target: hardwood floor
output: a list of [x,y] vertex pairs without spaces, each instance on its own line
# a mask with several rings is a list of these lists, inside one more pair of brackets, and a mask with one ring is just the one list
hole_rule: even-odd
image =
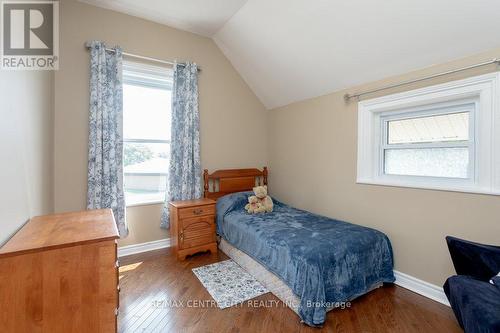
[[[300,323],[298,316],[291,310],[283,305],[271,307],[253,307],[249,303],[221,310],[211,303],[212,298],[191,271],[192,268],[228,259],[223,253],[194,255],[183,262],[178,262],[169,249],[164,249],[122,258],[120,272],[120,311],[118,319],[119,332],[352,332],[462,332],[457,323],[450,308],[397,286],[385,286],[353,301],[350,308],[334,310],[328,313],[326,322],[323,328],[311,328]],[[269,293],[253,300],[276,302],[269,302],[277,305],[278,299]],[[204,302],[206,307],[199,307]]]

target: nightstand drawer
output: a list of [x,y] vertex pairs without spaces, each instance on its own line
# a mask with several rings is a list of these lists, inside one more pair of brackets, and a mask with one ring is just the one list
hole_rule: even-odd
[[179,219],[181,219],[205,215],[214,215],[215,213],[215,206],[213,205],[208,205],[204,206],[199,206],[179,209]]

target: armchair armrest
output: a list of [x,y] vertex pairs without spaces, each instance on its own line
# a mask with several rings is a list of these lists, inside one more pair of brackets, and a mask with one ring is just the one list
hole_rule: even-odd
[[447,235],[446,239],[451,257],[457,274],[460,275],[467,275],[479,280],[486,281],[500,272],[500,246],[485,245],[467,241],[453,237]]

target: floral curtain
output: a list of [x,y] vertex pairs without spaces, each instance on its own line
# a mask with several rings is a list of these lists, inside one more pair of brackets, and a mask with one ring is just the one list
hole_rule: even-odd
[[89,125],[88,175],[87,209],[112,208],[117,226],[121,237],[127,236],[128,232],[125,217],[125,205],[123,185],[123,110],[121,70],[122,64],[122,50],[117,47],[111,52],[106,50],[105,43],[94,41],[87,44],[90,49],[90,100]]
[[161,219],[161,227],[166,228],[170,227],[168,201],[184,200],[201,198],[202,194],[200,153],[199,124],[198,97],[198,74],[197,65],[193,63],[188,63],[184,64],[174,64],[172,103],[171,144],[169,175],[166,197]]

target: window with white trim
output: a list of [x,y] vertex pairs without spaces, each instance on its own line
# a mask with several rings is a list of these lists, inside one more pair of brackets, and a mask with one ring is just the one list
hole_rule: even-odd
[[124,187],[127,206],[157,203],[164,201],[167,181],[170,149],[171,98],[172,82],[172,73],[170,69],[161,67],[129,62],[123,62],[123,94],[124,134]]
[[402,93],[377,98],[360,102],[358,106],[358,165],[357,182],[382,185],[412,187],[455,191],[500,194],[500,148],[499,75],[494,73]]

